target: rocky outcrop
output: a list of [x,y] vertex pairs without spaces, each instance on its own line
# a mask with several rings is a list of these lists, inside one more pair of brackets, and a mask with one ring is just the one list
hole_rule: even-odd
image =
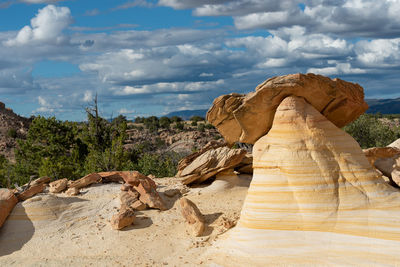
[[188,228],[188,232],[192,235],[196,237],[200,236],[203,234],[205,227],[204,219],[203,216],[200,211],[197,207],[192,201],[184,197],[179,200],[180,208],[182,215],[184,218],[187,224]]
[[390,158],[397,155],[400,155],[400,149],[393,147],[372,147],[374,148],[363,149],[364,154],[367,158],[372,166],[375,167],[374,165],[377,159],[383,159]]
[[272,125],[275,112],[282,100],[288,96],[295,95],[303,98],[333,123],[338,127],[342,127],[354,120],[365,111],[368,107],[364,100],[364,94],[361,86],[338,79],[332,80],[324,76],[312,74],[294,74],[292,75],[280,76],[272,78],[257,86],[255,91],[246,95],[233,94],[221,96],[215,99],[213,105],[209,110],[207,114],[207,120],[214,125],[223,136],[228,143],[232,144],[238,141],[240,142],[253,144],[261,137],[267,134]]
[[179,177],[182,177],[182,184],[200,183],[205,181],[210,178],[214,176],[218,173],[227,169],[233,168],[240,164],[245,156],[247,152],[241,149],[231,149],[227,147],[219,147],[214,149],[210,149],[198,156],[192,161],[183,169],[179,171]]
[[8,189],[1,188],[0,191],[0,229],[3,224],[8,216],[11,212],[18,201],[17,197],[13,194],[13,192]]
[[399,256],[390,256],[383,251],[389,246],[395,250],[400,248],[400,226],[397,219],[400,214],[400,192],[386,183],[375,171],[367,160],[358,144],[353,138],[333,124],[316,109],[302,98],[292,96],[284,99],[277,109],[272,127],[268,133],[257,141],[253,149],[254,163],[254,175],[243,207],[238,225],[220,245],[232,260],[242,260],[239,255],[246,253],[245,259],[252,259],[246,264],[254,266],[264,264],[299,265],[329,265],[333,263],[357,264],[362,265],[367,262],[392,265],[400,260]]

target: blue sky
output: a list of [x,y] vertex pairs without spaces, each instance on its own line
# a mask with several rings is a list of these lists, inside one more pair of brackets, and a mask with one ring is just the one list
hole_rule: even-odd
[[247,93],[266,79],[274,76],[300,72],[312,72],[359,83],[365,90],[366,98],[389,98],[400,97],[400,8],[400,0],[305,0],[301,1],[291,0],[151,0],[115,1],[0,0],[0,100],[23,116],[39,115],[52,116],[65,120],[85,120],[84,109],[97,93],[103,116],[108,118],[122,114],[130,118],[137,116],[162,115],[172,111],[187,109],[207,109],[215,97],[232,92]]

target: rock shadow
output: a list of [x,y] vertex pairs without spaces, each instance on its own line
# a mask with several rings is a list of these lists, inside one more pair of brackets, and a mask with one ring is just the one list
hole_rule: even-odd
[[[183,194],[176,192],[177,193],[173,192],[177,189],[170,189],[163,192],[158,193],[163,200],[165,204],[167,210],[171,209],[175,204],[175,202],[181,198]],[[171,195],[173,196],[168,196],[168,194]]]
[[135,212],[136,217],[134,223],[131,225],[122,229],[122,230],[119,231],[128,231],[136,229],[141,229],[146,228],[152,225],[153,223],[152,219],[150,217],[144,216],[143,217],[143,213],[139,212]]
[[203,215],[203,216],[205,223],[206,226],[202,235],[200,236],[206,236],[210,235],[213,232],[214,228],[215,227],[210,226],[213,222],[217,220],[223,213],[219,212],[215,212],[217,213],[207,214]]
[[34,225],[28,216],[21,202],[16,205],[11,213],[7,218],[4,224],[0,229],[0,257],[11,254],[16,251],[20,250],[32,237],[35,231]]

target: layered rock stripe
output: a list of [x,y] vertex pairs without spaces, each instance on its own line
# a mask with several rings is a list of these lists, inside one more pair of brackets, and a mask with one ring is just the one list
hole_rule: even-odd
[[252,257],[255,263],[306,264],[326,264],[330,263],[351,265],[364,264],[400,264],[400,192],[387,184],[377,173],[370,164],[355,140],[328,120],[302,98],[296,97],[288,97],[281,103],[276,112],[273,125],[268,134],[257,141],[253,149],[254,159],[254,175],[243,207],[238,225],[231,233],[223,246],[230,255]]

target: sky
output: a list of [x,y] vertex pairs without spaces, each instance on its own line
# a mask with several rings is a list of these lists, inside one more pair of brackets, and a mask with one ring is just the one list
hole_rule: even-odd
[[160,116],[176,110],[208,109],[216,96],[233,92],[248,93],[265,80],[274,76],[295,73],[315,73],[358,83],[364,88],[366,98],[400,98],[400,0],[279,0],[111,0],[86,1],[82,0],[0,0],[0,100],[19,114],[28,117],[32,115],[54,116],[62,120],[85,120],[84,108],[89,105],[97,93],[101,114],[105,118],[115,117],[121,114],[131,119],[137,116]]

